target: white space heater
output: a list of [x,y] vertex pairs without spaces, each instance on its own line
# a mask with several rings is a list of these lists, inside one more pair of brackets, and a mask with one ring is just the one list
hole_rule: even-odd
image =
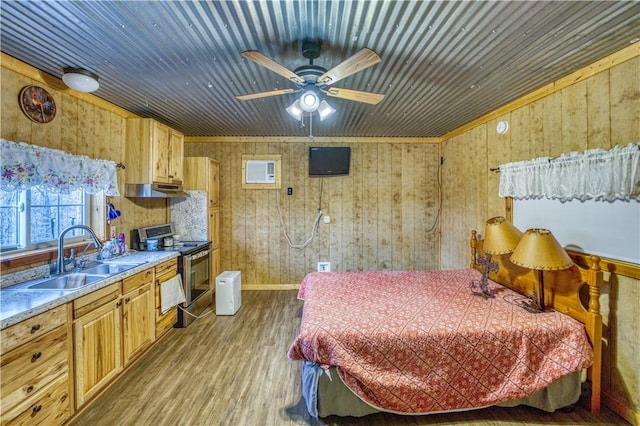
[[241,271],[226,271],[216,276],[216,290],[215,294],[216,310],[216,315],[233,315],[237,312],[241,305]]

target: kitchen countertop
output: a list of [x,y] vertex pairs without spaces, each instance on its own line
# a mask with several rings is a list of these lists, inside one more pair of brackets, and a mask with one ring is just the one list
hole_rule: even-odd
[[119,260],[145,263],[123,272],[86,285],[72,291],[66,290],[24,290],[7,287],[0,289],[0,330],[61,305],[109,285],[168,260],[179,256],[179,252],[171,251],[149,251],[132,253],[112,260]]

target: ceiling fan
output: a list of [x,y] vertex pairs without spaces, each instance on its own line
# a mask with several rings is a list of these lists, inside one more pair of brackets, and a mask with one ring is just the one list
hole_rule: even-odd
[[332,87],[333,84],[355,73],[379,63],[381,59],[377,53],[370,49],[364,48],[332,69],[328,70],[318,65],[314,65],[313,60],[319,57],[321,48],[320,42],[307,40],[302,42],[302,55],[309,60],[309,64],[301,66],[291,71],[258,51],[252,50],[242,52],[242,56],[288,79],[296,85],[296,89],[282,89],[236,96],[240,100],[249,100],[285,94],[302,92],[300,98],[286,110],[294,117],[300,118],[304,111],[311,113],[318,111],[321,120],[335,111],[322,98],[322,94],[333,97],[375,105],[384,98],[384,94],[366,92],[342,88]]

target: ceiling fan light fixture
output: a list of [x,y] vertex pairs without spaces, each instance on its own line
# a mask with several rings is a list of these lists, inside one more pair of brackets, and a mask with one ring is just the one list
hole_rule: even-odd
[[335,111],[335,109],[328,104],[329,103],[322,99],[317,110],[320,120],[322,121],[332,115]]
[[78,68],[65,68],[62,78],[63,82],[70,88],[80,92],[94,92],[99,88],[98,77],[97,75],[86,70]]
[[313,112],[317,110],[320,104],[320,99],[316,92],[312,90],[306,90],[301,96],[299,100],[300,107],[307,112]]
[[288,107],[286,109],[287,113],[288,113],[294,118],[297,120],[301,120],[303,114],[303,110],[300,105],[300,100],[298,99],[292,104]]

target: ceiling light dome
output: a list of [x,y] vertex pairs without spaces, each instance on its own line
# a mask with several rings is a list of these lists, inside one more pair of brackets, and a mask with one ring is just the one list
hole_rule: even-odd
[[318,95],[312,90],[307,90],[301,95],[300,100],[300,106],[304,111],[309,112],[313,112],[317,110],[320,103],[320,99]]
[[80,92],[91,92],[95,91],[99,88],[98,77],[97,75],[86,70],[78,68],[65,68],[62,78],[63,82],[70,88]]

